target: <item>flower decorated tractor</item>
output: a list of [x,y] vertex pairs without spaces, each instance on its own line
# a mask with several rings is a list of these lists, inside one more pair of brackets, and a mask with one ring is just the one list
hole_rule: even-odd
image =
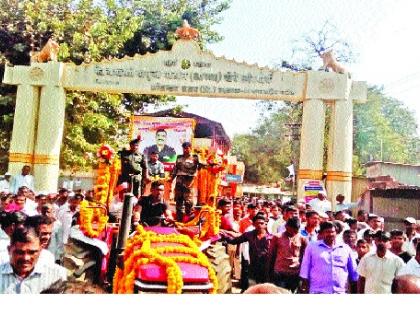
[[[66,246],[64,266],[69,269],[75,278],[108,286],[115,293],[159,292],[172,293],[226,293],[231,291],[231,269],[225,247],[219,241],[220,215],[213,206],[205,206],[198,212],[193,220],[185,224],[177,223],[173,227],[162,226],[162,221],[158,220],[159,225],[147,227],[138,226],[136,231],[128,238],[132,213],[132,194],[125,194],[123,213],[119,224],[108,224],[107,208],[120,171],[119,159],[114,159],[113,150],[107,146],[102,146],[98,153],[99,161],[98,176],[94,190],[95,201],[83,201],[80,207],[79,225],[72,227],[69,242]],[[207,177],[212,184],[206,189],[208,195],[216,196],[219,171],[208,171]]]
[[103,145],[98,151],[97,156],[99,161],[98,166],[96,183],[93,188],[94,192],[94,200],[83,200],[80,205],[79,214],[77,225],[72,226],[68,242],[65,246],[65,253],[63,261],[63,265],[69,270],[71,276],[79,280],[88,280],[93,283],[108,284],[113,277],[109,275],[110,263],[113,253],[112,249],[115,242],[118,231],[118,225],[108,223],[108,206],[112,198],[120,170],[120,160],[114,158],[114,151],[109,145]]
[[220,153],[216,152],[201,151],[196,153],[203,154],[202,160],[206,160],[208,167],[201,170],[198,177],[198,186],[201,199],[213,204],[203,206],[196,211],[194,219],[186,223],[177,223],[171,227],[156,226],[148,227],[138,226],[136,232],[127,241],[115,274],[113,282],[113,293],[120,293],[225,293],[229,293],[232,287],[231,276],[231,268],[225,246],[220,243],[218,235],[221,221],[221,213],[214,208],[215,199],[220,181],[220,173],[224,168]]
[[113,293],[120,293],[229,293],[231,289],[231,269],[228,256],[225,248],[221,243],[217,242],[220,222],[220,213],[211,207],[205,205],[193,220],[185,224],[176,223],[176,227],[164,227],[160,226],[146,227],[139,225],[133,236],[128,239],[122,256],[122,260],[115,273],[113,284]]

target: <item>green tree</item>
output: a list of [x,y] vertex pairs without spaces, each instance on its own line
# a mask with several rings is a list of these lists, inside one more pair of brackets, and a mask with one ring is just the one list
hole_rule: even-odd
[[368,99],[366,104],[354,105],[354,154],[357,158],[354,162],[353,168],[355,173],[362,174],[361,165],[371,160],[380,160],[401,163],[419,163],[417,148],[419,141],[417,134],[417,126],[414,114],[400,101],[385,95],[382,88],[374,86],[368,88]]
[[301,106],[298,104],[261,102],[261,105],[277,109],[269,115],[261,118],[256,128],[255,127],[249,135],[238,135],[234,137],[232,151],[240,160],[244,161],[245,167],[245,181],[258,184],[266,184],[280,181],[289,174],[286,168],[294,161],[298,161],[298,139],[292,130],[290,124],[298,120],[301,112]]
[[[384,94],[382,88],[374,86],[368,88],[368,98],[366,104],[354,105],[354,120],[353,175],[363,175],[365,171],[363,165],[370,160],[382,160],[391,162],[419,164],[418,151],[420,140],[417,134],[417,126],[414,114],[401,102]],[[269,112],[268,116],[261,120],[256,128],[249,134],[236,136],[233,140],[233,151],[246,165],[245,180],[249,182],[262,184],[278,181],[288,175],[286,168],[293,160],[296,168],[298,167],[300,145],[299,136],[293,142],[293,133],[289,125],[296,125],[295,134],[300,135],[300,129],[298,124],[301,120],[302,108],[300,104],[261,102]],[[327,109],[326,119],[324,151],[324,169],[327,162],[328,136],[330,113]]]
[[[30,63],[30,53],[40,49],[51,36],[60,44],[59,61],[79,64],[114,58],[120,58],[126,55],[153,53],[160,49],[170,49],[175,40],[174,33],[184,19],[188,19],[191,25],[201,31],[200,43],[203,47],[207,43],[221,40],[221,37],[211,28],[220,21],[220,13],[229,7],[230,0],[175,0],[171,1],[155,0],[48,0],[0,0],[1,9],[0,16],[0,56],[1,64],[0,75],[3,76],[5,64],[26,65]],[[127,140],[129,116],[135,112],[142,112],[147,106],[161,104],[174,99],[168,96],[158,96],[123,94],[114,95],[106,93],[82,93],[72,92],[67,94],[66,118],[60,162],[62,168],[81,169],[91,166],[94,161],[90,158],[102,141],[118,147]],[[0,167],[3,171],[6,165],[13,120],[15,96],[16,91],[15,87],[0,85]]]

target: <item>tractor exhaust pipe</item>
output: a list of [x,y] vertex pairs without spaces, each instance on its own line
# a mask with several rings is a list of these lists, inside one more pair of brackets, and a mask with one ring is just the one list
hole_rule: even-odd
[[126,193],[124,196],[124,201],[123,206],[122,217],[120,223],[119,231],[118,236],[116,247],[118,253],[121,253],[125,248],[126,242],[130,232],[132,214],[133,210],[133,201],[134,195],[131,193]]

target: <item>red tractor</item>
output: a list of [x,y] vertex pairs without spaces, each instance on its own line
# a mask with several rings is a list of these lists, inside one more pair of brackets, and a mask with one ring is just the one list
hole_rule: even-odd
[[[138,226],[136,231],[129,236],[133,204],[131,192],[125,195],[122,218],[119,224],[107,224],[107,208],[100,204],[105,204],[113,185],[105,185],[113,180],[112,163],[99,169],[99,176],[105,176],[98,181],[101,189],[96,185],[95,191],[96,199],[102,202],[90,202],[85,201],[81,204],[79,225],[72,227],[69,242],[66,246],[66,252],[63,265],[70,270],[75,278],[101,284],[107,287],[115,293],[165,292],[170,293],[228,293],[231,289],[231,268],[225,246],[219,242],[218,234],[220,223],[220,213],[210,206],[204,206],[192,221],[185,224],[178,223],[172,227],[167,227],[160,225],[149,227]],[[113,170],[119,170],[117,166]]]

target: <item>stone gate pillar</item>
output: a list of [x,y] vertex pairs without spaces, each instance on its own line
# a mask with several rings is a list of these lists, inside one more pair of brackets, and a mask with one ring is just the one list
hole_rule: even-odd
[[328,151],[327,169],[326,188],[333,207],[333,211],[335,211],[335,198],[337,194],[344,194],[346,202],[351,202],[352,178],[352,167],[353,145],[353,103],[351,99],[346,100],[338,100],[331,103],[331,114],[329,138]]
[[65,64],[56,62],[47,63],[34,63],[29,66],[21,66],[5,67],[4,83],[18,86],[13,130],[9,156],[9,170],[13,175],[21,173],[22,165],[27,164],[33,167],[36,191],[56,191],[57,187],[59,171],[59,155],[63,132],[65,108],[65,91],[62,81]]
[[35,141],[35,132],[36,128],[39,102],[40,90],[39,86],[29,85],[31,84],[23,83],[17,86],[16,102],[13,128],[9,153],[9,162],[8,171],[13,175],[20,174],[23,166],[28,164],[33,169],[33,156]]
[[297,190],[298,199],[304,198],[304,183],[308,180],[321,180],[323,173],[324,136],[325,116],[325,105],[321,99],[308,99],[303,104],[303,112],[301,132],[300,157],[297,181],[298,185]]
[[63,87],[50,85],[42,87],[41,92],[37,133],[34,156],[34,174],[36,179],[35,184],[36,191],[56,191],[58,186],[60,149],[63,135],[65,112],[65,100],[66,94]]

